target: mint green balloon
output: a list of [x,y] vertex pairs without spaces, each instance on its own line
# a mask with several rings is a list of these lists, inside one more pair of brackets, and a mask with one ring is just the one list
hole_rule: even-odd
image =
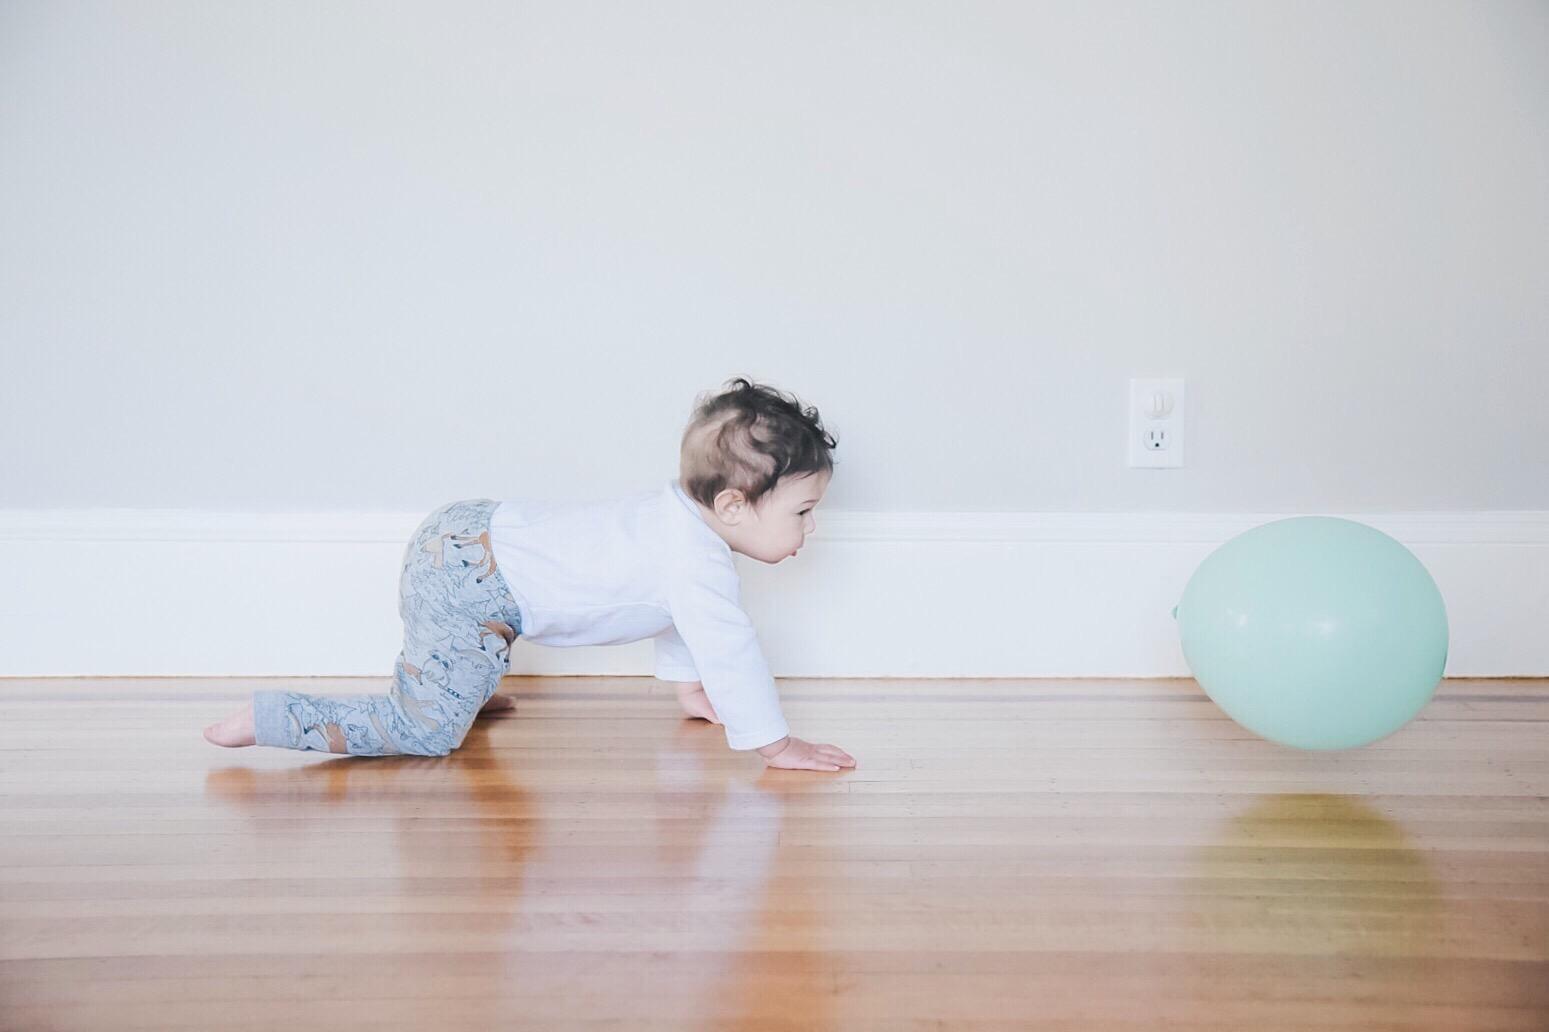
[[1369,526],[1340,518],[1308,516],[1275,521],[1242,533],[1214,550],[1193,573],[1175,610],[1185,658],[1201,687],[1233,720],[1264,738],[1297,748],[1327,750],[1366,745],[1396,731],[1421,710],[1442,678],[1448,651],[1448,628],[1443,598],[1424,565],[1400,542]]

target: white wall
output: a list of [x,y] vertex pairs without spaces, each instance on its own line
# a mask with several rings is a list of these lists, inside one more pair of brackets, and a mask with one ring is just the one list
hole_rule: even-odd
[[[1272,513],[1438,513],[1443,533],[1412,539],[1447,591],[1461,673],[1549,673],[1541,622],[1549,585],[1549,5],[1540,2],[1122,3],[94,3],[0,2],[0,540],[3,673],[387,672],[395,636],[396,537],[349,529],[378,517],[395,528],[458,496],[588,498],[653,488],[675,473],[677,440],[695,393],[746,373],[817,403],[841,443],[823,524],[863,530],[747,583],[777,675],[1178,673],[1175,635],[1165,613],[1214,530]],[[1168,472],[1123,464],[1128,377],[1188,378],[1188,466]],[[1006,626],[929,623],[930,607],[1014,577],[1027,612],[1059,618],[1008,642]],[[1043,513],[1072,514],[1059,532],[992,549],[866,529],[910,514],[971,540],[981,511],[1036,529]],[[645,651],[518,658],[516,670],[648,672]],[[241,528],[269,513],[279,517],[274,547],[246,545]],[[1128,514],[1095,551],[1081,545],[1106,514]],[[1151,532],[1149,512],[1178,515],[1184,538]],[[319,518],[337,547],[306,545]],[[322,576],[338,560],[358,575],[335,584]],[[1115,603],[1144,621],[1112,626]],[[914,549],[921,575],[896,580]]]
[[[776,677],[1144,677],[1188,674],[1172,611],[1199,562],[1221,542],[1276,514],[930,514],[830,513],[824,531],[793,558],[772,567],[738,555],[744,600]],[[421,513],[270,514],[86,510],[0,513],[0,676],[388,676],[404,636],[396,610],[399,563]],[[1448,677],[1549,676],[1549,513],[1493,513],[1345,514],[1383,530],[1411,548],[1436,581],[1446,605],[1449,630]],[[511,674],[651,675],[651,641],[615,646],[548,648],[521,642],[511,651]]]
[[[764,377],[817,403],[841,439],[832,511],[1280,511],[1549,509],[1549,6],[1542,3],[417,3],[87,3],[11,0],[0,5],[0,506],[417,511],[462,496],[594,497],[653,486],[675,472],[677,437],[694,393],[739,373]],[[1124,383],[1133,374],[1189,377],[1189,466],[1162,474],[1123,466]]]

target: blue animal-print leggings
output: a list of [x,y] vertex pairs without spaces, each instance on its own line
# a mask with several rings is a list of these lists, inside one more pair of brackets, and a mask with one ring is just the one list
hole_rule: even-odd
[[491,549],[489,518],[499,503],[489,498],[452,502],[432,512],[420,525],[404,552],[399,591],[399,611],[404,627],[404,645],[396,660],[392,685],[386,694],[328,696],[264,689],[253,694],[256,742],[261,745],[365,755],[407,754],[446,755],[461,744],[481,707],[491,697],[508,668],[510,647],[521,632],[520,613]]

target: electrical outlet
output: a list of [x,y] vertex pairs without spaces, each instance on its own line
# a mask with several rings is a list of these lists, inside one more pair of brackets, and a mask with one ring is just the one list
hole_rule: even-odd
[[1183,464],[1184,412],[1184,380],[1180,378],[1138,379],[1130,379],[1127,447],[1128,465],[1133,468],[1180,468]]

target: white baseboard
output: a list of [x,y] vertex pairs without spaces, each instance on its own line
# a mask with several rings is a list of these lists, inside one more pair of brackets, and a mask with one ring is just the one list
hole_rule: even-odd
[[[756,624],[771,668],[778,677],[1187,677],[1171,611],[1192,571],[1213,548],[1238,532],[1287,514],[1079,513],[829,513],[799,558],[771,567],[738,555],[745,603]],[[402,548],[424,513],[226,513],[154,510],[0,510],[0,676],[388,676],[400,644],[396,591]],[[1448,676],[1549,676],[1549,512],[1341,514],[1381,529],[1408,545],[1430,569],[1447,603],[1451,634]],[[653,658],[649,641],[620,646],[561,649],[517,644],[511,674],[650,675]]]

